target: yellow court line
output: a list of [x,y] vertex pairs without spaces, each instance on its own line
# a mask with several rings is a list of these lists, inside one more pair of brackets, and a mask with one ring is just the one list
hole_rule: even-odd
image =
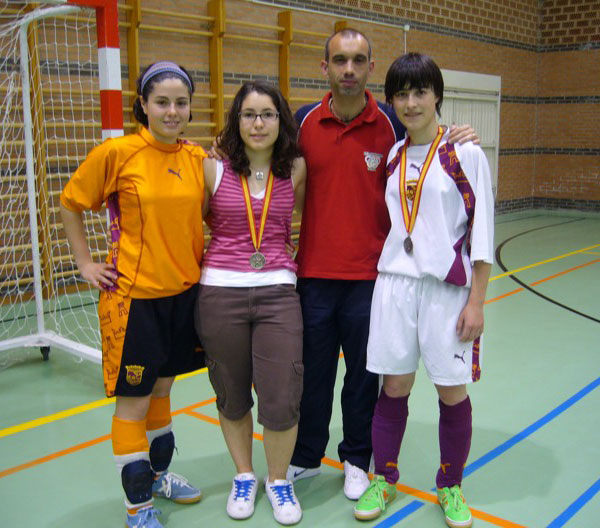
[[[45,416],[26,422],[5,428],[0,430],[0,438],[1,438],[25,431],[86,412],[98,408],[111,404],[115,401],[115,397],[98,400]],[[206,371],[206,367],[199,370],[177,376],[176,381],[185,379]]]
[[[89,403],[50,415],[19,424],[0,430],[0,438],[21,432],[88,411],[112,403],[115,398],[108,398]],[[489,279],[491,281],[506,277],[522,271],[571,256],[587,252],[593,249],[600,247],[599,243],[585,248],[548,259],[494,276]],[[206,368],[177,376],[177,381],[191,377],[203,372],[206,372]]]
[[[111,433],[90,440],[50,454],[10,468],[0,471],[0,479],[10,475],[60,458],[111,439]],[[172,412],[172,416],[176,416],[182,414],[192,411],[194,408],[203,406],[216,401],[214,397],[177,410]]]
[[107,405],[114,402],[115,398],[113,397],[99,400],[75,407],[49,415],[45,416],[0,430],[0,438],[8,436],[63,419]]
[[[39,465],[46,463],[99,444],[110,439],[110,433],[96,438],[28,462],[23,464],[0,471],[0,478],[2,478]],[[215,397],[201,402],[197,402],[189,406],[177,410],[173,412],[173,416],[181,414],[185,414],[215,425],[220,426],[219,420],[217,419],[196,411],[195,409],[216,401]],[[502,528],[526,528],[523,526],[503,519],[477,509],[471,508],[473,517],[484,520]],[[398,483],[395,487],[401,492],[432,503],[437,503],[437,497],[429,492],[427,492]],[[324,464],[337,469],[343,472],[343,465],[338,461],[324,456],[322,460]],[[264,442],[263,434],[253,433],[254,439],[259,441]],[[370,474],[371,478],[374,476]]]
[[519,268],[495,276],[490,278],[489,281],[491,281],[506,277],[528,269],[532,268],[555,261],[574,255],[583,253],[592,249],[600,247],[600,243],[592,246],[561,255]]

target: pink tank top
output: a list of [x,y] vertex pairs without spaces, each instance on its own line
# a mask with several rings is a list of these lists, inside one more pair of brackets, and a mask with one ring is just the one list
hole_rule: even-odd
[[[269,209],[260,249],[266,259],[266,265],[260,270],[256,270],[251,267],[249,261],[250,257],[255,251],[250,233],[243,192],[239,175],[233,171],[228,161],[224,159],[222,180],[209,203],[212,216],[211,240],[203,260],[203,266],[220,269],[245,272],[270,271],[285,269],[296,272],[297,266],[286,250],[286,242],[291,242],[291,221],[294,204],[294,193],[292,180],[275,177]],[[263,204],[263,200],[250,197],[255,220],[255,227],[259,229]]]

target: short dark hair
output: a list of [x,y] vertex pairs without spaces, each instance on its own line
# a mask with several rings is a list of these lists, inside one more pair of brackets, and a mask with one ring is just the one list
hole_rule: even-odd
[[[188,88],[190,100],[195,90],[195,86],[193,81],[187,70],[179,64],[179,68],[188,76],[188,80],[175,72],[170,71],[159,73],[147,81],[142,90],[141,86],[142,80],[145,74],[155,63],[145,67],[136,80],[136,91],[137,95],[142,97],[143,101],[147,103],[149,95],[152,93],[156,84],[161,82],[166,79],[171,78],[180,79]],[[133,113],[136,120],[145,127],[149,125],[147,115],[143,110],[140,98],[136,97],[133,106]],[[190,122],[192,118],[190,111]]]
[[366,40],[368,45],[368,59],[370,62],[372,53],[371,48],[371,44],[369,40],[365,34],[353,28],[345,28],[334,33],[326,40],[325,47],[325,61],[329,62],[330,53],[329,52],[329,45],[331,41],[335,36],[340,35],[345,38],[356,38],[360,36]]
[[443,77],[441,71],[432,58],[426,55],[414,52],[411,52],[401,56],[396,59],[389,68],[385,80],[385,95],[387,104],[391,104],[393,99],[394,94],[403,89],[414,89],[431,88],[438,99],[436,106],[437,113],[441,116],[441,108],[443,100],[444,84]]
[[290,178],[294,160],[301,155],[297,140],[297,126],[287,102],[284,98],[279,89],[272,84],[261,79],[244,83],[235,96],[228,113],[227,120],[224,128],[218,136],[218,142],[220,147],[229,158],[232,169],[239,174],[250,175],[249,160],[245,151],[245,145],[240,134],[240,120],[239,115],[244,99],[252,92],[266,95],[270,97],[279,115],[279,135],[274,145],[271,168],[275,176],[282,178]]

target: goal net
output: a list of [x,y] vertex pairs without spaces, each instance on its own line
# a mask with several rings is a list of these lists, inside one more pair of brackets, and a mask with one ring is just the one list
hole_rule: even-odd
[[[45,359],[51,347],[57,347],[97,362],[101,362],[100,341],[96,308],[98,294],[79,276],[62,227],[59,211],[59,195],[66,182],[89,151],[103,139],[101,104],[102,65],[97,42],[96,9],[78,7],[65,1],[36,3],[34,9],[26,2],[12,2],[0,12],[0,349],[0,366],[11,356],[9,351],[26,347],[39,347]],[[107,215],[102,212],[86,215],[84,220],[91,252],[95,260],[103,260],[107,253]]]

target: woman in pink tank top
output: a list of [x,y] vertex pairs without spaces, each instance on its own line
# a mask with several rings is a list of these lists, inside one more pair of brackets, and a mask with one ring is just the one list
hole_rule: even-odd
[[252,463],[253,406],[252,385],[257,395],[257,421],[264,427],[264,442],[268,471],[265,481],[265,491],[272,505],[275,519],[286,526],[301,520],[302,511],[286,473],[295,444],[302,387],[302,318],[298,296],[295,290],[296,266],[288,249],[291,244],[291,218],[294,209],[301,211],[304,199],[306,167],[297,144],[297,128],[287,103],[277,88],[265,81],[253,81],[243,85],[234,98],[224,130],[219,134],[219,143],[227,160],[204,159],[205,195],[203,213],[210,213],[211,240],[203,262],[203,270],[195,313],[196,328],[205,350],[210,380],[216,393],[220,424],[236,470],[226,508],[227,514],[234,519],[248,518],[253,514],[258,482]]

